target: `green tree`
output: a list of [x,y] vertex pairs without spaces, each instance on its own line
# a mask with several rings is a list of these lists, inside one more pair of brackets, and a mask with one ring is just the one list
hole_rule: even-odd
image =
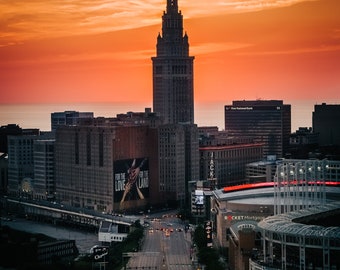
[[202,225],[198,225],[195,230],[193,240],[199,250],[207,246],[207,241],[205,231]]

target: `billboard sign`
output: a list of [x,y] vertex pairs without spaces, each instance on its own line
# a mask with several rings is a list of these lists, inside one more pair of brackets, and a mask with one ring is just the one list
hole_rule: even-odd
[[207,247],[212,247],[212,222],[209,220],[205,222],[204,227],[206,235],[207,243]]
[[114,162],[114,202],[118,202],[122,203],[126,201],[137,200],[144,199],[149,197],[149,166],[147,158],[134,158],[136,159],[118,160]]
[[195,190],[195,201],[194,201],[196,205],[203,205],[204,203],[204,195],[203,190]]

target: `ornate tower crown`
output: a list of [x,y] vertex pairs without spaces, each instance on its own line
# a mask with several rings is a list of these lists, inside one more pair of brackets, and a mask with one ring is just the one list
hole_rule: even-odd
[[171,12],[172,11],[176,11],[177,13],[178,9],[178,1],[176,0],[167,0],[167,13]]

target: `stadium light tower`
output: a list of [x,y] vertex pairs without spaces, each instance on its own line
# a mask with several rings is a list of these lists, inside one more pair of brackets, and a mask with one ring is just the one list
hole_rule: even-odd
[[324,205],[326,201],[325,179],[326,171],[329,165],[327,160],[285,160],[280,164],[278,165],[274,179],[274,214],[281,214],[308,208],[317,205]]

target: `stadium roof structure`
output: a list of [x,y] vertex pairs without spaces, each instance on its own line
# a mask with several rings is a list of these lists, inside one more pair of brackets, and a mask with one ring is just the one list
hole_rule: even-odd
[[258,227],[268,232],[277,233],[283,235],[287,235],[303,237],[310,238],[321,238],[336,239],[340,240],[340,226],[327,226],[315,225],[311,224],[310,220],[321,220],[321,221],[317,222],[322,224],[322,220],[326,218],[330,216],[334,216],[335,221],[340,219],[335,218],[340,216],[340,201],[336,201],[324,205],[314,206],[309,208],[283,214],[268,217],[258,223]]
[[[213,191],[213,195],[220,201],[230,201],[234,202],[247,204],[268,205],[274,205],[274,194],[275,190],[273,182],[265,182],[263,183],[249,184],[227,187]],[[330,197],[332,199],[327,199],[327,203],[334,200],[340,200],[340,189],[339,185],[331,185],[329,186],[325,185],[326,198]],[[340,184],[340,182],[337,183]]]

